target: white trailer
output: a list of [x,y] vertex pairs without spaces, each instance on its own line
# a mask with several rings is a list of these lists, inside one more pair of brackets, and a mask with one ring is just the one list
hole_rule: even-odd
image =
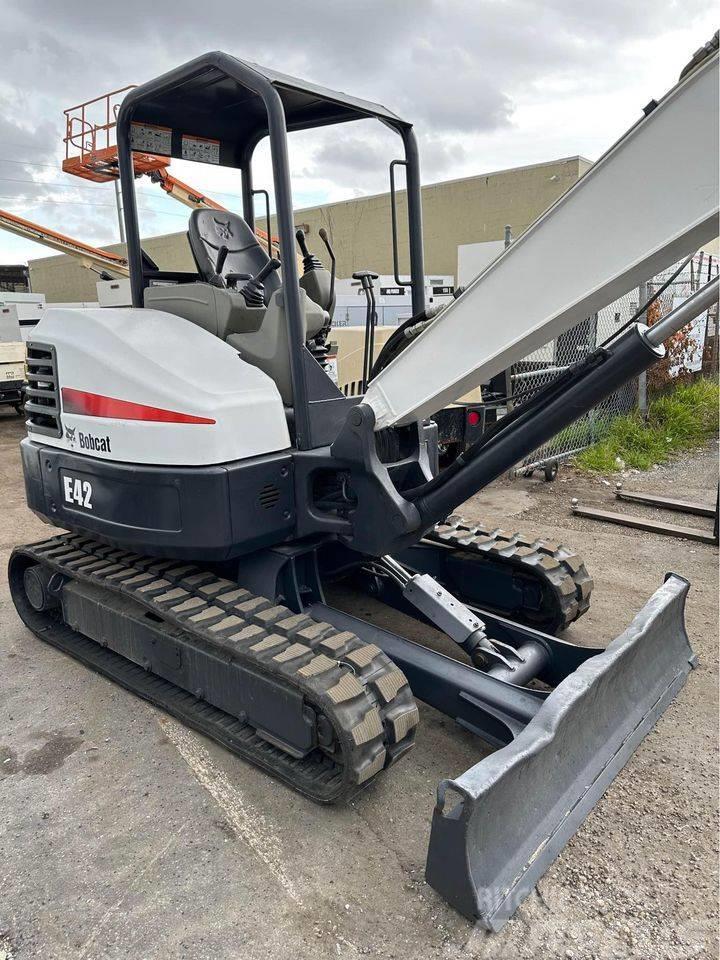
[[0,291],[0,317],[11,318],[11,322],[19,324],[21,339],[26,341],[33,328],[38,324],[44,315],[46,307],[45,294],[28,292],[29,293]]
[[25,377],[25,346],[22,341],[21,330],[15,306],[1,305],[0,310],[0,405],[13,405],[20,414],[22,405],[22,394]]

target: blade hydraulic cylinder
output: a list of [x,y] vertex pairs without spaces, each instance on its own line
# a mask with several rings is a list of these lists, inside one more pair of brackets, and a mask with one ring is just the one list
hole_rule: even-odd
[[398,583],[406,600],[466,651],[476,666],[483,668],[492,663],[505,674],[512,675],[519,666],[525,666],[529,660],[535,663],[535,657],[524,658],[511,646],[491,640],[487,636],[484,622],[477,612],[470,609],[429,574],[412,574],[390,556],[384,556],[378,564]]

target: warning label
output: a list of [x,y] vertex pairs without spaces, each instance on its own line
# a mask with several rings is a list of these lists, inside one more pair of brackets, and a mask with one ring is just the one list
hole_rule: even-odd
[[133,122],[131,122],[131,147],[133,151],[170,156],[172,151],[172,129],[164,127]]
[[220,141],[211,139],[207,139],[185,134],[182,134],[182,140],[181,153],[182,159],[206,163],[219,164],[220,145]]

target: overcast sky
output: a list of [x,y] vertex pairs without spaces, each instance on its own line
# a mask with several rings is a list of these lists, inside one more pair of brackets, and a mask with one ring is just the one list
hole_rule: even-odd
[[[594,160],[637,118],[644,104],[668,90],[689,58],[714,33],[714,5],[700,0],[389,0],[275,0],[271,2],[174,0],[170,3],[127,0],[117,4],[92,3],[87,0],[0,0],[4,47],[0,70],[0,207],[97,245],[119,239],[112,184],[94,185],[62,173],[64,108],[113,89],[146,80],[213,48],[383,104],[417,125],[423,182],[427,183],[579,154]],[[386,191],[388,162],[396,153],[396,138],[376,123],[366,122],[296,135],[290,142],[295,207]],[[138,184],[143,234],[148,235],[185,229],[188,211],[146,180]],[[173,161],[173,172],[230,207],[239,205],[239,172]],[[52,251],[0,230],[0,263],[22,262]],[[255,186],[270,186],[266,151],[259,148]]]

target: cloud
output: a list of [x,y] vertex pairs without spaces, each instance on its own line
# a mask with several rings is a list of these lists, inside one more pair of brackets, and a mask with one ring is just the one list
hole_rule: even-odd
[[52,127],[48,122],[42,122],[36,126],[28,126],[12,118],[12,102],[8,96],[0,94],[0,194],[6,197],[22,196],[27,193],[28,183],[33,184],[41,180],[43,170],[54,170],[54,157]]
[[[46,223],[78,230],[83,238],[98,242],[117,236],[111,187],[93,187],[60,174],[64,108],[111,89],[146,80],[213,48],[382,103],[416,124],[424,181],[436,181],[581,152],[595,157],[634,119],[643,103],[665,91],[690,55],[712,33],[713,10],[700,0],[502,0],[303,0],[277,0],[271,5],[214,0],[211,11],[194,0],[175,0],[171,7],[134,0],[115,7],[78,0],[0,0],[4,40],[0,81],[0,195],[14,197],[14,210],[24,204]],[[344,197],[387,190],[387,164],[397,153],[397,142],[378,124],[371,133],[353,124],[298,137],[292,148],[294,187],[299,196]],[[182,209],[148,185],[142,187],[145,233],[182,228]],[[202,190],[240,193],[237,178],[215,169],[194,167],[186,176]],[[267,153],[259,152],[257,185],[272,185]]]

